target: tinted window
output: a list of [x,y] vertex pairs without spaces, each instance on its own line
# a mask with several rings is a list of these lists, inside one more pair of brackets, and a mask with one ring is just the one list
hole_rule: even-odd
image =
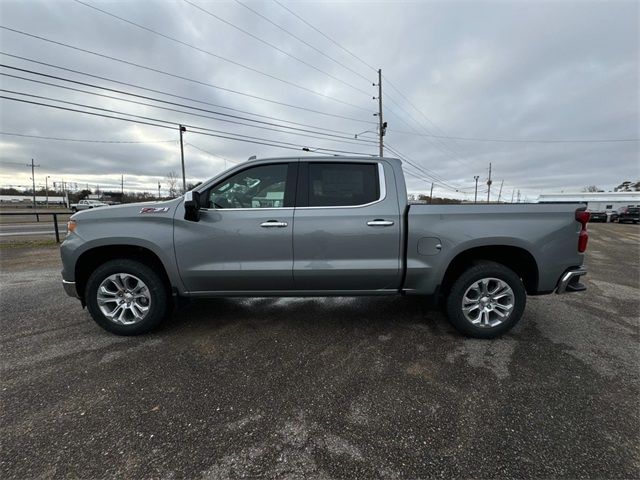
[[380,194],[379,189],[378,168],[377,164],[351,163],[309,163],[309,206],[349,206],[366,204],[378,200]]
[[208,208],[280,208],[284,206],[284,200],[288,168],[287,164],[274,164],[253,167],[242,171],[224,180],[210,189],[207,196]]
[[612,209],[612,205],[606,205],[606,207],[604,208],[608,209]]

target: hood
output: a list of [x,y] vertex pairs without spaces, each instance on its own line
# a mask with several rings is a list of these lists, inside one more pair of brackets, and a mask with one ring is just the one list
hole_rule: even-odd
[[[173,216],[176,206],[180,204],[184,197],[179,197],[174,199],[163,201],[156,201],[132,203],[89,209],[77,212],[69,218],[81,221],[85,219],[109,219],[114,218],[137,217],[143,215],[150,215]],[[160,209],[167,209],[166,212]],[[149,209],[148,211],[144,211],[144,209]],[[159,209],[154,211],[150,209]]]

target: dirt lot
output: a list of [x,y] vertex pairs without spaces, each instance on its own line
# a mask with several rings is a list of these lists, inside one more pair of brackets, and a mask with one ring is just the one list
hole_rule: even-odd
[[416,298],[260,299],[198,301],[180,311],[155,334],[134,338],[115,337],[96,326],[77,301],[63,295],[56,247],[0,249],[2,267],[0,276],[2,345],[1,377],[0,474],[2,478],[62,477],[263,478],[381,478],[452,477],[638,478],[640,474],[640,370],[639,329],[640,295],[640,228],[633,225],[602,224],[592,226],[586,293],[530,298],[524,319],[511,333],[494,342],[460,338],[439,313],[430,311]]

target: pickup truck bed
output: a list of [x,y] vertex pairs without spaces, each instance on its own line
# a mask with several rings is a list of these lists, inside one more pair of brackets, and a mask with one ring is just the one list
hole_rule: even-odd
[[585,290],[578,278],[586,273],[582,265],[588,237],[586,226],[588,218],[584,205],[409,205],[400,160],[387,158],[310,157],[252,160],[210,179],[182,197],[165,202],[125,205],[80,212],[72,216],[66,241],[61,245],[63,285],[68,294],[78,297],[101,326],[117,334],[142,334],[159,324],[180,297],[234,296],[328,296],[409,294],[444,299],[450,320],[462,333],[487,339],[510,329],[522,316],[527,295]]

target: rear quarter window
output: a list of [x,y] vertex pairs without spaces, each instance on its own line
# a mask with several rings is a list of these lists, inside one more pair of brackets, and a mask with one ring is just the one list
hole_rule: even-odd
[[332,206],[355,206],[367,204],[379,200],[380,194],[378,167],[377,163],[309,163],[309,206],[313,207]]

